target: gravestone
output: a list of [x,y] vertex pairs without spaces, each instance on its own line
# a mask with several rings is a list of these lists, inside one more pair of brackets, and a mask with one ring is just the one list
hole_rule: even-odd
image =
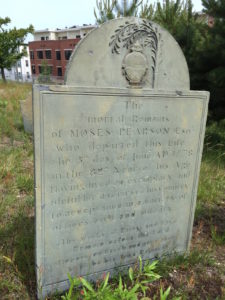
[[27,99],[23,100],[20,100],[20,105],[23,121],[24,128],[25,132],[29,133],[33,133],[33,122],[32,101],[32,97],[31,93],[29,93]]
[[177,43],[168,32],[152,22],[132,17],[111,21],[94,30],[83,39],[71,57],[68,67],[64,86],[48,86],[34,85],[35,184],[36,200],[36,270],[39,297],[68,288],[68,272],[73,276],[83,276],[95,280],[105,272],[112,272],[135,263],[139,255],[145,260],[175,252],[182,253],[188,250],[192,230],[209,94],[203,91],[190,91],[188,70],[185,59]]

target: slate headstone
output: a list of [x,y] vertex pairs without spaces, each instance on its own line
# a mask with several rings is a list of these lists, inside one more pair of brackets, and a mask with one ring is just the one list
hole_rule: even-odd
[[194,214],[208,103],[209,92],[189,91],[189,76],[186,61],[178,45],[171,35],[155,23],[133,17],[114,20],[104,24],[87,35],[81,42],[73,54],[68,67],[64,86],[45,86],[34,85],[34,128],[35,150],[36,232],[36,268],[39,297],[68,288],[68,272],[73,276],[83,276],[95,280],[108,271],[113,272],[135,263],[139,255],[145,260],[173,253],[183,253],[187,251],[190,243]]

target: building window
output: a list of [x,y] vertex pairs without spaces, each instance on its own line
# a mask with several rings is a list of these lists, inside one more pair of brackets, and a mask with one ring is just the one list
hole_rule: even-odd
[[42,66],[38,66],[39,74],[43,73],[42,72]]
[[41,40],[45,40],[45,36],[44,38],[42,35]]
[[30,73],[29,72],[25,73],[27,74],[27,79],[31,78],[30,77]]
[[46,59],[51,59],[52,58],[51,55],[51,50],[46,50],[45,53]]
[[17,67],[21,67],[21,62],[19,60],[17,63]]
[[46,40],[49,40],[49,38],[50,37],[46,36]]
[[62,76],[62,68],[61,67],[57,67],[57,76]]
[[76,35],[76,38],[81,38],[81,35]]
[[25,64],[27,68],[29,65],[29,64],[28,60],[25,60]]
[[61,54],[60,50],[56,50],[56,60],[61,60]]
[[37,55],[38,59],[43,59],[43,51],[37,51]]
[[67,39],[67,36],[63,36],[62,38],[63,40]]
[[31,66],[32,72],[32,74],[36,74],[36,72],[35,65],[33,65]]
[[32,51],[30,51],[30,58],[33,59],[34,59],[34,52]]
[[65,50],[65,59],[68,60],[69,60],[72,53],[72,50]]

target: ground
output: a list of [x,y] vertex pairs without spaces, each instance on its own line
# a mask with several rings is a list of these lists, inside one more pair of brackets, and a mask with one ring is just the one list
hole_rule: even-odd
[[[19,103],[19,99],[25,99],[31,90],[31,85],[11,83],[6,85],[0,82],[0,299],[35,299],[36,285],[34,255],[34,207],[33,184],[33,143],[32,136],[24,132]],[[178,295],[183,299],[225,299],[225,163],[225,120],[210,122],[207,126],[205,143],[199,185],[192,240],[189,254],[181,256],[176,256],[168,260],[159,261],[156,271],[163,277],[148,285],[149,288],[146,293],[147,299],[160,299],[159,294],[160,287],[166,288],[170,286],[171,290],[168,300]],[[48,299],[60,299],[59,295]],[[144,296],[140,292],[139,299]]]

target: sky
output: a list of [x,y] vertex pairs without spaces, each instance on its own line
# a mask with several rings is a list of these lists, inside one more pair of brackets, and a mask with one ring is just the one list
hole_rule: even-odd
[[[94,9],[96,6],[96,0],[52,0],[0,0],[0,17],[3,18],[8,17],[11,19],[11,23],[10,27],[25,28],[32,24],[36,30],[46,29],[47,28],[51,29],[60,28],[70,27],[74,25],[95,24]],[[201,11],[202,7],[201,0],[193,0],[194,8],[195,11]],[[28,41],[32,40],[32,35],[30,35],[27,40]],[[153,3],[157,1],[150,0],[149,3]]]

